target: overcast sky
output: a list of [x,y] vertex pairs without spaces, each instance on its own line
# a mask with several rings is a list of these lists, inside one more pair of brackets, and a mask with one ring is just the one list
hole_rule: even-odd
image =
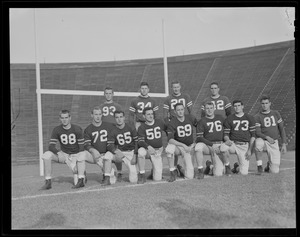
[[[114,9],[108,8],[104,9],[98,8],[60,8],[36,9],[36,18],[39,59],[40,63],[93,62],[163,57],[163,48],[162,19],[164,19],[166,54],[170,56],[193,54],[248,47],[290,40],[294,40],[294,28],[295,8],[275,7],[263,8],[164,8]],[[10,9],[10,53],[11,63],[35,63],[34,16],[34,9]]]

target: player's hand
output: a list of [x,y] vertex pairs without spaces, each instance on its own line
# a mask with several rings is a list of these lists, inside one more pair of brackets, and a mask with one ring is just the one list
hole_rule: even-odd
[[206,146],[209,148],[211,156],[214,157],[216,154],[214,148],[211,146]]
[[267,135],[266,139],[270,144],[274,144],[275,142],[276,141],[272,138],[268,136]]
[[245,155],[245,159],[249,161],[251,157],[251,150],[247,150],[246,154]]
[[136,165],[137,164],[138,154],[134,154],[133,157],[130,162],[132,166],[133,165]]
[[151,146],[147,146],[149,147],[147,148],[150,155],[155,155],[156,154],[156,150]]
[[287,152],[286,144],[284,143],[282,144],[281,153],[284,154]]
[[230,146],[234,143],[230,140],[226,140],[228,141],[225,141],[225,144],[228,146]]

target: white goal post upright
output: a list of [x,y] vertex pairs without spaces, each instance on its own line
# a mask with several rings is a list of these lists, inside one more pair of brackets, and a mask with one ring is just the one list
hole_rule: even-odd
[[[43,141],[42,118],[41,94],[49,94],[72,95],[76,95],[99,96],[103,96],[105,91],[96,91],[74,90],[70,90],[48,89],[41,89],[40,84],[41,86],[40,79],[40,70],[38,54],[37,28],[36,23],[36,9],[34,9],[34,22],[35,44],[35,55],[36,65],[36,82],[37,86],[36,90],[37,96],[37,100],[38,122],[39,146],[39,156],[40,172],[40,176],[44,176],[44,166],[42,158],[43,150]],[[166,52],[165,41],[164,26],[164,22],[162,19],[162,24],[163,46],[163,55],[164,73],[164,77],[165,93],[149,93],[149,96],[154,97],[168,97],[169,93],[168,70]],[[139,95],[139,92],[119,92],[115,91],[113,96],[122,96],[135,97]]]

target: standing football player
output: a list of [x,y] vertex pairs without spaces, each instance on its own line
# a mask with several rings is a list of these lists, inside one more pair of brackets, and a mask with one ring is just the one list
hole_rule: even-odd
[[[114,92],[112,87],[106,87],[104,90],[105,101],[104,103],[100,105],[100,107],[102,110],[102,121],[114,124],[116,124],[116,121],[114,117],[114,113],[116,110],[120,110],[122,109],[121,105],[113,101]],[[116,162],[115,165],[117,169],[117,181],[120,182],[121,182],[122,178],[122,162]]]
[[[45,183],[41,190],[47,190],[52,188],[51,180],[52,170],[52,161],[67,164],[71,170],[73,174],[74,178],[74,184],[73,188],[77,189],[78,188],[84,187],[85,169],[85,163],[84,140],[83,133],[81,127],[77,125],[71,123],[71,113],[67,110],[60,110],[60,118],[61,124],[53,129],[50,141],[48,150],[41,156],[44,162],[45,178]],[[61,151],[56,148],[56,147],[57,142],[59,142]]]
[[[255,115],[256,125],[256,135],[257,137],[255,143],[255,152],[257,163],[258,170],[258,174],[261,174],[263,172],[262,165],[262,152],[266,150],[268,157],[267,167],[265,167],[265,172],[278,173],[280,164],[281,154],[285,154],[287,150],[286,145],[286,135],[284,127],[282,118],[279,112],[274,110],[270,109],[271,104],[269,96],[263,96],[260,100],[262,108],[260,112]],[[278,141],[280,135],[282,142],[282,147],[280,151],[279,146]]]
[[203,102],[201,107],[202,111],[201,113],[201,117],[205,117],[205,104],[210,101],[214,104],[215,108],[215,114],[219,114],[223,116],[224,118],[228,117],[231,113],[231,108],[232,106],[228,98],[228,97],[220,95],[219,93],[220,89],[217,82],[213,82],[210,84],[211,96],[206,98]]
[[116,122],[116,127],[109,133],[108,138],[107,147],[107,151],[104,157],[105,177],[103,185],[110,185],[109,175],[110,177],[112,167],[111,166],[113,160],[117,162],[124,162],[127,167],[129,171],[129,180],[132,184],[137,182],[137,169],[136,165],[132,165],[131,161],[135,155],[136,157],[138,153],[138,148],[137,144],[138,138],[136,130],[132,127],[125,123],[125,112],[116,110],[114,114]]
[[[105,173],[103,164],[103,160],[104,156],[107,151],[107,145],[108,133],[114,129],[114,125],[113,124],[102,121],[102,111],[100,107],[96,105],[91,112],[91,116],[93,120],[91,124],[84,130],[85,148],[88,152],[86,152],[86,162],[93,164],[97,164],[103,172],[103,178]],[[116,178],[114,174],[114,169],[112,169],[110,179],[110,183],[115,183]]]
[[205,107],[205,116],[198,123],[196,131],[196,139],[195,154],[198,165],[198,174],[195,176],[199,179],[203,179],[205,174],[209,173],[211,167],[207,166],[204,173],[203,166],[203,155],[211,155],[213,168],[213,175],[218,176],[223,176],[224,164],[225,166],[225,175],[231,175],[231,170],[230,166],[228,148],[225,150],[220,149],[224,136],[223,132],[224,132],[223,124],[225,119],[219,114],[214,115],[215,108],[213,102],[206,102]]
[[130,112],[129,117],[129,121],[138,131],[138,128],[141,124],[145,122],[145,120],[143,116],[143,111],[145,107],[152,107],[154,112],[154,117],[156,112],[157,112],[159,108],[156,104],[154,99],[150,98],[149,94],[148,96],[149,90],[149,86],[147,82],[141,82],[140,87],[140,94],[137,98],[132,101],[130,106],[129,109]]
[[[154,113],[152,107],[146,107],[143,111],[143,115],[145,119],[145,123],[142,123],[138,130],[138,147],[139,145],[138,154],[138,161],[137,161],[139,169],[138,180],[138,184],[141,184],[145,183],[145,157],[151,160],[153,168],[152,169],[153,180],[158,181],[162,179],[162,171],[163,166],[161,154],[163,150],[162,136],[162,132],[168,130],[165,124],[162,120],[158,119],[154,119]],[[134,161],[131,162],[134,163]]]
[[177,81],[175,81],[171,83],[172,87],[172,94],[167,97],[164,103],[163,108],[163,116],[166,123],[170,121],[173,117],[176,117],[176,114],[174,110],[174,105],[178,103],[182,103],[184,105],[185,109],[185,114],[191,114],[192,110],[192,107],[193,103],[189,95],[190,94],[182,94],[181,91],[181,86],[179,82]]
[[249,160],[252,154],[252,151],[255,139],[255,120],[253,116],[243,112],[244,106],[242,100],[234,100],[232,104],[234,108],[235,113],[228,116],[224,122],[224,139],[225,143],[221,144],[221,150],[225,150],[229,148],[229,152],[237,155],[238,162],[234,164],[233,173],[239,173],[239,172],[243,175],[247,175],[249,167]]
[[170,172],[171,176],[169,182],[172,182],[176,180],[177,172],[174,163],[174,155],[179,155],[183,157],[184,170],[177,164],[178,171],[179,169],[180,174],[189,179],[193,179],[194,175],[194,169],[192,159],[193,154],[194,156],[194,147],[195,145],[193,141],[194,140],[193,135],[193,127],[197,127],[197,121],[195,117],[189,114],[185,115],[184,111],[185,111],[184,105],[182,103],[178,103],[174,105],[176,117],[172,118],[168,125],[167,131],[168,135],[168,144],[165,150],[167,154],[167,157],[169,162]]

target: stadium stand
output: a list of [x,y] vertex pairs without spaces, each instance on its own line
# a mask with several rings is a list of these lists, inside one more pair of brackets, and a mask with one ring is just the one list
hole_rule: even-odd
[[[200,108],[202,100],[210,94],[209,86],[211,82],[215,81],[219,83],[221,89],[220,93],[229,97],[231,101],[235,99],[242,99],[245,105],[245,111],[254,115],[260,107],[259,98],[262,94],[269,94],[273,103],[272,108],[279,111],[283,118],[288,139],[288,149],[295,149],[296,123],[295,94],[295,68],[294,41],[287,41],[274,44],[202,54],[187,55],[168,58],[169,81],[179,80],[183,86],[182,90],[189,93],[194,103],[195,114],[200,118]],[[141,81],[147,81],[150,85],[150,92],[164,93],[164,85],[163,58],[149,59],[91,63],[77,63],[41,64],[41,89],[91,90],[102,90],[107,86],[112,86],[116,91],[133,92],[138,90]],[[19,164],[38,163],[38,139],[35,64],[11,64],[11,110],[12,132],[12,164]],[[61,109],[70,109],[72,113],[72,122],[85,128],[90,122],[90,108],[103,102],[105,97],[73,95],[42,95],[42,105],[44,150],[47,148],[52,129],[59,124],[58,113]],[[114,97],[115,101],[122,105],[128,116],[128,110],[132,97]],[[162,105],[165,98],[154,98],[160,106],[159,116],[162,116]]]

